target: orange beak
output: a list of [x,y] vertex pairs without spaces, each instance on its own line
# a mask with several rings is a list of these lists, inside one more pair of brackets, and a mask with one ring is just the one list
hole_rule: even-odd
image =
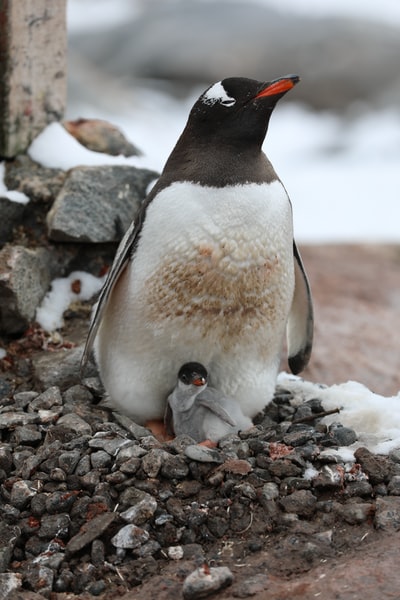
[[205,378],[200,376],[199,376],[192,380],[192,383],[197,386],[204,386],[206,382]]
[[267,84],[255,97],[256,99],[269,96],[277,95],[285,93],[291,89],[300,81],[300,77],[296,75],[290,75],[283,77],[279,78]]

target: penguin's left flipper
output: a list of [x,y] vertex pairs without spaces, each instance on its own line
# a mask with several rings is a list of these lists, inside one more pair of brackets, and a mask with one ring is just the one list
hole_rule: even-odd
[[110,298],[115,285],[128,262],[137,237],[138,228],[135,222],[133,221],[122,239],[117,251],[115,258],[102,289],[101,290],[90,326],[84,350],[82,356],[80,366],[80,370],[81,376],[88,359],[106,307]]
[[196,402],[200,405],[208,409],[222,420],[233,427],[235,427],[237,424],[230,416],[225,409],[216,402],[211,399],[207,398],[197,398]]
[[164,414],[164,426],[167,434],[170,435],[174,435],[173,420],[173,412],[170,405],[168,401],[167,401]]
[[292,373],[297,374],[301,372],[308,364],[311,354],[313,338],[313,327],[314,323],[312,298],[310,288],[300,255],[294,241],[293,245],[295,272],[295,289],[288,321],[287,329],[288,362]]

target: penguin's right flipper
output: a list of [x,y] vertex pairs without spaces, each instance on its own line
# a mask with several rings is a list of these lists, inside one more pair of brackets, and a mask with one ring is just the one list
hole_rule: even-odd
[[202,406],[206,408],[217,416],[222,420],[233,427],[235,427],[237,424],[230,416],[225,409],[211,398],[197,398],[196,400],[197,404]]
[[112,265],[105,282],[102,288],[96,305],[94,311],[80,365],[80,372],[82,373],[90,354],[105,310],[115,285],[128,262],[137,237],[137,228],[135,222],[132,222],[121,241]]
[[288,363],[292,373],[297,374],[303,370],[308,364],[311,354],[313,338],[313,308],[311,292],[307,277],[297,248],[294,241],[293,245],[295,272],[295,289],[287,326]]

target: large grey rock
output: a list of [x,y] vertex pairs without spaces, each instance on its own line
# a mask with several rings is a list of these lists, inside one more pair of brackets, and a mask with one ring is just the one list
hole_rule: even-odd
[[[55,385],[64,390],[75,383],[79,383],[79,370],[83,347],[79,346],[71,349],[45,353],[40,353],[33,356],[32,361],[34,373],[34,378],[43,390]],[[97,373],[96,365],[90,360],[85,367],[85,375],[94,377]]]
[[108,166],[97,167],[78,167],[71,170],[47,217],[48,234],[51,239],[59,241],[100,243],[118,241],[128,227],[146,194],[146,190],[149,183],[158,176],[155,172],[128,166]]
[[30,249],[20,246],[11,246],[7,245],[0,252],[0,331],[7,334],[16,334],[22,332],[34,317],[36,309],[47,291],[56,269],[57,259],[45,248]]
[[[320,109],[342,109],[357,100],[390,102],[397,106],[400,94],[400,37],[398,28],[357,18],[322,18],[302,16],[292,12],[280,13],[266,6],[248,2],[181,2],[152,4],[136,18],[112,29],[75,35],[71,41],[72,49],[118,78],[158,78],[163,81],[190,83],[214,82],[226,77],[238,75],[264,80],[288,73],[298,73],[304,81],[290,99],[303,101]],[[74,69],[70,69],[70,76],[74,77]]]
[[1,217],[0,222],[0,246],[11,239],[13,229],[20,221],[25,209],[25,204],[13,201],[5,197],[0,197],[0,213]]
[[66,173],[60,169],[53,169],[44,167],[34,162],[26,155],[20,155],[13,160],[6,163],[4,180],[8,189],[20,191],[26,195],[32,200],[27,209],[32,210],[32,205],[41,204],[45,204],[55,199],[66,177]]

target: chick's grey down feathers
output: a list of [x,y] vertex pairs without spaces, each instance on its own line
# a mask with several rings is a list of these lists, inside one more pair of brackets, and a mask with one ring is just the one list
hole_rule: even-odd
[[188,435],[198,442],[209,440],[216,442],[227,434],[251,427],[252,421],[242,413],[241,409],[236,400],[227,397],[222,393],[214,388],[208,386],[208,373],[202,364],[191,362],[182,366],[179,372],[176,386],[168,398],[169,411],[166,411],[167,429],[170,425],[169,420],[172,419],[172,430],[175,435]]

